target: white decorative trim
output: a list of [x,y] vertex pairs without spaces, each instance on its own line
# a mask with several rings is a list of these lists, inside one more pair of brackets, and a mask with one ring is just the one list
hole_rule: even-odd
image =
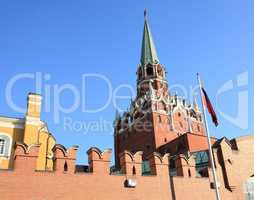
[[42,96],[38,94],[30,94],[29,93],[28,98],[32,98],[40,100],[42,99]]
[[29,125],[33,125],[38,126],[44,123],[39,119],[41,118],[37,117],[34,117],[26,115],[26,122],[25,123]]
[[29,125],[39,126],[43,124],[41,121],[36,122],[38,121],[34,122],[36,121],[27,121],[26,124]]
[[30,122],[28,123],[27,124],[27,125],[40,126],[42,124],[38,123],[34,123]]
[[22,118],[13,118],[0,116],[0,121],[8,122],[15,123],[23,123],[24,121],[24,119]]
[[166,80],[164,79],[154,78],[150,78],[152,79],[145,79],[139,82],[138,83],[138,87],[142,84],[150,81],[151,80],[155,80],[163,82],[168,84]]
[[1,164],[1,160],[9,160],[10,156],[8,156],[2,155],[4,156],[0,155],[0,162]]
[[186,119],[188,116],[185,109],[179,106],[178,106],[174,108],[172,112],[173,116],[176,112],[178,112],[182,114],[185,116]]
[[27,120],[30,121],[36,121],[36,122],[40,121],[40,118],[38,117],[34,117],[26,115],[26,122]]
[[14,122],[8,121],[10,122],[6,121],[0,121],[0,127],[11,128],[15,129],[13,128],[20,129],[24,129],[24,121],[23,120],[19,122],[14,123],[16,122]]
[[28,103],[31,104],[37,105],[41,105],[41,101],[35,101],[29,100]]

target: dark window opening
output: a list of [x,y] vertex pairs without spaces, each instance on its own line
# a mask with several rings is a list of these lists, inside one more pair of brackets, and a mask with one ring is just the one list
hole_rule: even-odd
[[66,161],[65,160],[64,168],[64,172],[67,172],[68,170],[68,166]]
[[143,110],[146,111],[149,109],[149,103],[146,101],[145,101],[142,107]]
[[140,67],[138,74],[139,79],[143,78],[142,77],[142,69]]
[[162,109],[166,111],[167,111],[167,107],[165,103],[162,103]]
[[153,74],[153,68],[152,67],[148,67],[146,71],[148,76],[152,76]]
[[199,177],[208,177],[208,171],[209,159],[208,152],[206,151],[201,151],[197,152],[194,152],[193,154],[195,157],[195,161],[196,175]]
[[134,175],[136,175],[136,170],[135,166],[133,166],[132,173]]
[[5,140],[4,139],[0,139],[0,154],[4,154],[5,142]]
[[172,158],[170,160],[169,168],[170,176],[176,176],[177,175],[176,166],[175,160]]
[[158,116],[158,120],[161,124],[162,120],[162,119],[160,115]]
[[150,164],[148,160],[144,160],[142,163],[142,175],[150,175],[151,173]]

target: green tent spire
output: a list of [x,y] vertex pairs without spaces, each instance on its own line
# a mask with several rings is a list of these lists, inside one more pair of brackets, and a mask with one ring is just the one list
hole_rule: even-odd
[[151,32],[149,26],[147,18],[147,14],[146,9],[144,13],[145,19],[144,25],[143,38],[142,44],[141,59],[141,64],[144,65],[148,64],[148,63],[152,64],[160,62],[159,61],[156,50],[153,40]]

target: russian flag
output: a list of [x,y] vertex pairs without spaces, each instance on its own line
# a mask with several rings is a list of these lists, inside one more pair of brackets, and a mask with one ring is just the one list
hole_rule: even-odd
[[212,105],[208,96],[204,88],[202,86],[203,99],[202,97],[205,106],[206,106],[207,109],[211,116],[212,120],[216,127],[217,127],[219,123],[218,124],[218,119]]

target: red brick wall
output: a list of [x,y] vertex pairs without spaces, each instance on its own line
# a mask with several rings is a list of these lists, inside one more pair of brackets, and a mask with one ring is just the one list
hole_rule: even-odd
[[[82,200],[135,200],[169,200],[173,199],[182,200],[210,200],[214,199],[214,190],[210,189],[210,182],[208,178],[180,177],[173,177],[169,178],[167,168],[164,164],[160,165],[162,157],[155,157],[152,160],[155,165],[152,166],[153,170],[157,175],[150,176],[113,175],[98,173],[78,173],[74,174],[50,172],[20,171],[0,171],[0,199],[3,200]],[[124,183],[127,178],[131,178],[136,180],[137,184],[136,188],[128,188],[124,187]],[[224,195],[224,200],[236,199],[230,192],[223,190]]]
[[[250,135],[248,136],[244,136],[236,139],[238,150],[232,150],[226,142],[222,142],[221,147],[220,145],[221,151],[218,148],[217,152],[222,152],[222,156],[215,156],[215,158],[219,164],[217,165],[218,169],[218,174],[222,187],[225,187],[225,180],[229,180],[229,185],[233,192],[234,197],[238,199],[244,199],[244,184],[246,183],[247,179],[254,175],[254,139],[254,135]],[[225,171],[223,175],[222,171],[223,173],[221,162],[225,167]],[[222,197],[223,196],[228,195],[223,193]],[[217,160],[222,159],[224,160]]]
[[[149,176],[141,176],[142,154],[137,153],[134,155],[129,152],[126,152],[125,158],[121,168],[125,168],[130,173],[119,175],[109,175],[109,162],[111,151],[109,150],[102,152],[96,148],[89,149],[88,153],[90,169],[92,168],[92,173],[69,173],[69,170],[72,172],[73,168],[70,168],[65,173],[62,169],[61,164],[64,165],[63,160],[68,162],[73,160],[73,154],[69,153],[71,149],[66,150],[60,146],[56,146],[53,151],[57,159],[61,160],[58,164],[56,171],[48,172],[37,172],[30,167],[26,168],[26,166],[33,166],[35,163],[35,151],[37,147],[31,147],[21,146],[16,149],[16,154],[15,167],[13,171],[0,171],[0,199],[4,200],[82,200],[86,199],[97,200],[154,200],[159,197],[162,200],[168,200],[170,197],[167,156],[161,157],[158,155],[151,155],[152,166],[157,175]],[[137,186],[133,188],[124,187],[126,179],[132,179],[137,182]],[[137,170],[137,175],[132,175],[131,170],[134,165]]]
[[[190,151],[193,152],[200,151],[208,149],[207,137],[201,135],[191,134],[187,134],[188,142],[188,146]],[[216,140],[215,138],[211,138],[211,143],[214,144]]]
[[153,122],[154,134],[156,149],[161,146],[169,142],[174,139],[178,136],[176,131],[172,131],[171,126],[169,121],[169,117],[168,115],[164,115],[156,113],[153,113]]
[[195,178],[177,177],[173,177],[172,179],[171,177],[172,192],[173,190],[172,195],[175,195],[176,199],[179,200],[215,200],[215,195],[214,190],[210,189],[210,184],[209,179],[205,178]]
[[[185,169],[189,169],[194,167],[189,157],[181,157],[182,161],[178,163],[177,167],[183,167],[182,177],[169,177],[168,164],[169,155],[160,156],[158,153],[151,154],[148,158],[150,162],[152,176],[141,176],[141,163],[142,153],[133,154],[125,151],[122,158],[121,167],[126,174],[119,175],[109,175],[109,159],[111,154],[110,150],[102,152],[96,148],[92,148],[88,151],[90,168],[97,169],[90,173],[73,173],[73,165],[71,164],[69,168],[70,172],[64,172],[60,166],[56,167],[56,171],[48,172],[36,172],[34,168],[38,151],[38,146],[32,146],[28,147],[19,143],[16,148],[14,170],[10,171],[0,171],[0,200],[82,200],[86,199],[90,200],[158,200],[156,199],[165,200],[210,200],[214,199],[214,189],[211,189],[210,185],[213,180],[211,176],[208,178],[195,178],[194,172],[189,176]],[[253,174],[254,149],[253,148],[254,136],[237,139],[238,151],[232,150],[230,144],[222,141],[219,147],[214,150],[215,156],[217,174],[220,185],[220,193],[223,200],[244,200],[243,186],[244,182]],[[73,163],[75,159],[76,148],[65,149],[60,146],[55,146],[54,151],[55,159],[58,159]],[[127,188],[124,184],[126,180],[131,178],[137,182],[136,188]],[[225,186],[224,181],[225,175],[230,181],[229,186],[235,186],[231,191]],[[226,173],[222,174],[222,167],[221,163],[225,163]],[[136,167],[136,175],[131,174],[133,166]],[[219,148],[224,160],[219,160]]]
[[169,191],[167,181],[164,177],[159,178],[155,176],[151,177],[147,177],[137,178],[137,188],[124,188],[124,182],[126,179],[125,175],[119,176],[84,174],[77,174],[73,175],[67,174],[61,174],[37,172],[29,174],[19,174],[11,172],[2,173],[1,171],[0,176],[1,181],[0,186],[1,200],[75,200],[85,200],[83,199],[92,200],[131,200],[135,199],[140,200],[154,200],[159,198],[165,200],[169,200]]

